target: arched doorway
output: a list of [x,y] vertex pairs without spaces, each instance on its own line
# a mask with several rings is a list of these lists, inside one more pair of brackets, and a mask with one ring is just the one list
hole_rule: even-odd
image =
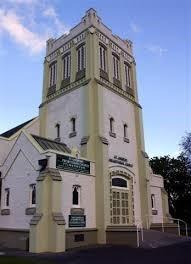
[[111,225],[132,225],[134,222],[134,202],[133,183],[133,178],[129,175],[127,173],[123,173],[122,171],[114,171],[110,173],[110,219]]

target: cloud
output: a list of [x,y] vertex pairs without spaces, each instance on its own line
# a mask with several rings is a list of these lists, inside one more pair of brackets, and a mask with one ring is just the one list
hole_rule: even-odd
[[57,13],[56,14],[56,10],[52,6],[48,6],[48,7],[44,9],[42,14],[46,17],[52,19],[54,24],[55,24],[56,28],[58,34],[68,33],[69,31],[69,27],[65,26],[60,20]]
[[0,10],[0,31],[7,33],[14,41],[28,49],[32,54],[36,54],[41,52],[45,47],[45,41],[47,38],[47,36],[42,36],[36,33],[31,31],[26,27],[22,24],[21,18],[14,13],[13,11],[9,11],[7,12],[1,9]]
[[137,33],[141,32],[141,28],[139,26],[133,22],[131,22],[130,25],[131,30],[135,33]]
[[37,3],[37,0],[5,0],[3,1],[8,3],[15,4],[25,4],[25,5]]
[[168,49],[164,48],[163,48],[159,45],[155,45],[151,44],[152,45],[148,45],[146,48],[148,51],[154,54],[161,56],[164,56],[162,55],[168,51]]

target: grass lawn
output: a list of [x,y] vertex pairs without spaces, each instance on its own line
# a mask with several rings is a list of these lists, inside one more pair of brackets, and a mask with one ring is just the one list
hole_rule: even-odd
[[54,264],[51,262],[52,263],[43,260],[35,259],[37,258],[27,257],[22,257],[6,256],[0,256],[0,264]]

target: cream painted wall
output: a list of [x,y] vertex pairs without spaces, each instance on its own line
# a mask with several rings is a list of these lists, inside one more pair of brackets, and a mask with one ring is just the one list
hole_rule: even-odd
[[[75,90],[58,98],[51,102],[47,105],[47,118],[46,133],[46,137],[54,139],[56,138],[56,130],[55,125],[58,121],[60,124],[60,129],[61,141],[68,145],[70,148],[75,146],[80,147],[80,143],[82,136],[84,136],[83,130],[84,128],[84,124],[82,116],[84,116],[83,112],[84,110],[84,106],[83,102],[84,98],[84,91],[85,87],[81,87],[81,88]],[[77,118],[76,119],[76,130],[77,134],[75,137],[69,138],[69,135],[72,131],[71,118],[73,117]]]
[[161,188],[165,187],[164,186],[163,179],[163,177],[159,175],[151,174],[151,195],[154,194],[155,196],[155,206],[158,213],[156,214],[158,215],[154,215],[151,217],[152,223],[161,223],[163,215],[162,206],[162,201]]
[[81,193],[80,208],[84,208],[85,209],[86,221],[86,228],[94,228],[96,227],[95,206],[95,177],[86,175],[69,173],[71,172],[60,171],[63,180],[62,185],[62,211],[66,221],[66,228],[68,228],[68,215],[70,215],[70,210],[72,207],[72,189],[73,185],[80,185],[81,187]]
[[[115,154],[116,155],[123,157],[128,159],[129,163],[133,164],[133,168],[126,167],[131,170],[135,175],[134,185],[135,191],[134,189],[135,198],[134,196],[135,202],[135,219],[140,219],[140,203],[139,182],[137,162],[137,146],[135,134],[135,123],[133,105],[125,99],[105,88],[103,88],[103,127],[101,132],[103,136],[107,138],[109,142],[108,151],[109,149],[109,158],[113,158]],[[128,137],[131,143],[125,143],[123,140],[123,124],[127,122],[128,128]],[[109,118],[114,117],[114,133],[116,133],[116,138],[114,138],[109,135],[110,127]],[[117,166],[117,164],[109,162],[109,166]]]

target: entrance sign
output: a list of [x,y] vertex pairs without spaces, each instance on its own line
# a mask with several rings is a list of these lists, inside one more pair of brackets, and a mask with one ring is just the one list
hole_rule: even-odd
[[133,164],[129,163],[127,159],[126,158],[115,155],[114,156],[114,157],[109,159],[109,161],[115,163],[126,166],[131,167],[133,167]]
[[69,227],[86,227],[86,216],[84,215],[69,215]]
[[70,171],[80,173],[90,174],[90,162],[85,160],[79,159],[72,157],[64,155],[57,155],[56,158],[56,166],[58,169],[62,169],[68,171]]

